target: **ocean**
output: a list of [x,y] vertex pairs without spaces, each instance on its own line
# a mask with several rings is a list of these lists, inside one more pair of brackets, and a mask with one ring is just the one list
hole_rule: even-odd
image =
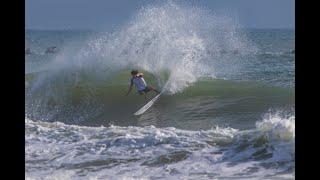
[[[254,29],[241,27],[238,22],[227,16],[217,14],[205,9],[168,3],[162,5],[148,6],[141,9],[125,24],[111,31],[67,30],[26,30],[26,47],[29,49],[25,56],[25,179],[295,179],[295,29]],[[130,95],[125,96],[131,77],[130,72],[133,68],[143,72],[146,81],[160,90],[167,83],[164,93],[156,103],[141,116],[132,115],[145,104],[144,97],[137,94],[134,88]],[[151,92],[148,96],[149,100],[155,95]]]

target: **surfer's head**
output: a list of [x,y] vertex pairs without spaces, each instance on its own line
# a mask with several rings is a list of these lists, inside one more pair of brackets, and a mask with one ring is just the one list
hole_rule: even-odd
[[132,76],[135,76],[139,73],[138,70],[132,70],[131,73]]

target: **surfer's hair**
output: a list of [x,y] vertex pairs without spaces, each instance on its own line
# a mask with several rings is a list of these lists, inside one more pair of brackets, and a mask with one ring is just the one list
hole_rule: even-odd
[[137,75],[139,73],[138,70],[132,70],[131,73],[133,75]]

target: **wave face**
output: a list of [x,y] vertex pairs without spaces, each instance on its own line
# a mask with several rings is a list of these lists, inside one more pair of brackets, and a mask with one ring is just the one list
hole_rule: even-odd
[[293,179],[294,166],[294,126],[295,116],[289,116],[285,118],[275,114],[270,114],[258,122],[255,129],[248,131],[240,131],[236,129],[216,127],[209,130],[194,131],[182,130],[174,128],[157,128],[153,126],[139,127],[130,126],[126,127],[113,126],[109,127],[88,127],[64,124],[59,122],[49,123],[26,119],[26,179],[48,178],[69,179],[85,179],[89,178],[108,179],[124,179],[128,178],[143,179],[163,178],[167,179],[192,178],[210,179],[214,178],[223,179],[237,178],[258,179]]
[[[242,129],[246,129],[254,127],[254,121],[271,108],[291,111],[294,105],[294,90],[268,86],[253,82],[238,82],[223,80],[202,79],[187,88],[183,92],[173,95],[163,95],[156,104],[141,116],[133,116],[133,113],[137,111],[145,102],[143,97],[134,92],[128,96],[124,96],[125,92],[128,87],[128,72],[124,71],[106,83],[98,83],[82,74],[61,75],[58,79],[36,90],[31,89],[36,86],[38,81],[32,81],[32,77],[28,77],[26,93],[26,117],[39,120],[48,121],[59,121],[69,124],[73,124],[93,126],[98,126],[102,125],[107,126],[111,124],[119,126],[137,125],[138,126],[153,125],[157,124],[158,127],[164,127],[171,126],[186,129],[207,129],[215,125],[224,126],[231,123],[235,128]],[[155,84],[157,80],[152,74],[146,73],[145,77],[150,84]],[[73,80],[74,76],[77,76],[79,82],[75,84]],[[155,94],[149,93],[148,98],[152,98]]]

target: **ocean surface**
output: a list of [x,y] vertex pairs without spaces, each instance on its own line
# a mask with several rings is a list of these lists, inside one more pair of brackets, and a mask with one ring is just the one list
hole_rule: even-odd
[[[29,49],[25,56],[25,175],[26,179],[295,179],[295,33],[293,29],[248,29],[227,16],[217,14],[205,9],[172,3],[142,7],[127,23],[110,32],[75,30],[26,30],[26,48]],[[146,81],[160,90],[167,83],[164,93],[156,103],[141,116],[132,115],[145,104],[144,96],[139,96],[134,88],[129,96],[125,96],[129,83],[131,69],[137,69],[145,74]],[[150,100],[155,94],[151,92],[147,95]],[[51,47],[57,47],[51,51],[46,50]]]

